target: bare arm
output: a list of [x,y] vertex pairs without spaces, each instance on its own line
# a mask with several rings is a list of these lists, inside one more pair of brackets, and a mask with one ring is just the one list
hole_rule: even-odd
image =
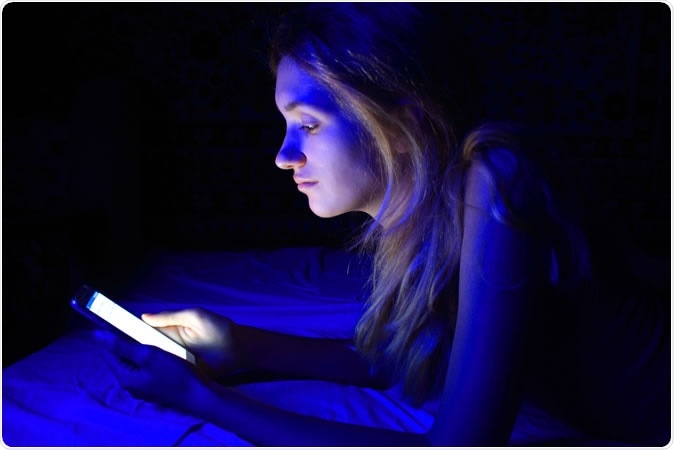
[[425,435],[350,424],[337,422],[286,411],[264,404],[221,386],[216,386],[212,389],[207,391],[198,404],[198,415],[203,418],[225,429],[232,430],[238,435],[257,445],[268,446],[391,446],[427,446],[429,443]]
[[[487,446],[507,444],[519,406],[521,393],[521,377],[532,315],[536,276],[543,267],[540,248],[527,236],[495,221],[488,212],[488,182],[476,171],[471,169],[466,197],[467,203],[461,264],[457,326],[439,411],[429,431],[423,435],[341,423],[292,413],[262,404],[207,380],[188,364],[163,351],[129,342],[115,341],[106,346],[133,365],[112,360],[111,365],[122,386],[144,397],[182,410],[213,423],[259,445],[321,446],[420,446],[424,445],[457,446]],[[340,353],[342,343],[289,337],[241,326],[241,337],[247,344],[242,349],[253,368],[291,375],[357,381],[365,380],[364,371],[367,367],[348,353]],[[341,363],[356,370],[350,371],[337,366]],[[171,377],[162,376],[168,369],[173,373]]]
[[309,338],[284,334],[235,323],[228,318],[201,308],[142,315],[143,320],[189,348],[197,357],[199,364],[209,375],[229,384],[259,376],[267,378],[292,378],[325,380],[345,384],[383,388],[387,385],[386,380],[372,376],[369,363],[353,348],[348,340]]
[[[267,445],[399,445],[410,446],[507,445],[520,404],[522,372],[532,322],[537,282],[544,270],[542,248],[528,236],[496,221],[489,212],[490,196],[488,180],[477,166],[469,173],[461,264],[459,302],[456,333],[439,411],[430,430],[426,434],[403,433],[326,421],[285,412],[258,404],[229,392],[220,392],[212,401],[213,405],[209,410],[209,419],[227,426],[256,443]],[[219,414],[235,416],[242,411],[234,423]],[[264,438],[253,423],[270,433]]]
[[109,332],[101,331],[95,335],[104,348],[103,356],[121,385],[133,395],[177,409],[226,429],[255,444],[269,446],[348,446],[363,445],[414,446],[428,445],[424,435],[341,423],[286,411],[259,402],[229,388],[224,387],[206,376],[200,369],[176,356],[152,346],[144,345]]
[[488,179],[477,163],[468,174],[459,287],[459,307],[455,335],[440,409],[428,436],[433,445],[503,445],[507,444],[519,408],[522,391],[522,369],[527,356],[527,343],[531,337],[531,324],[535,317],[534,311],[538,282],[545,270],[543,248],[529,236],[496,221],[489,212],[490,194]]
[[283,334],[246,326],[237,326],[234,330],[234,340],[238,357],[246,370],[276,375],[282,377],[323,380],[345,384],[383,388],[387,386],[387,380],[378,379],[371,375],[370,365],[365,358],[350,346],[350,341],[344,340],[309,338]]

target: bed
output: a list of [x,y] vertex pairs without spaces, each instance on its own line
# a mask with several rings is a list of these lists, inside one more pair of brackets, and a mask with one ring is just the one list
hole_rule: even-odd
[[[342,338],[350,336],[361,311],[362,291],[368,268],[367,258],[338,249],[319,247],[303,247],[232,252],[166,252],[156,255],[128,285],[116,300],[136,314],[188,307],[198,305],[228,316],[237,322],[277,331],[305,336]],[[137,399],[118,387],[103,361],[87,327],[77,326],[68,333],[41,350],[4,369],[2,375],[2,436],[5,444],[11,446],[245,446],[251,444],[234,434],[204,421]],[[286,409],[333,420],[414,432],[423,431],[431,425],[436,405],[433,401],[415,409],[403,401],[397,387],[384,391],[310,380],[271,381],[257,380],[238,385],[234,388],[257,399]],[[510,441],[510,445],[533,445],[584,440],[584,436],[569,425],[530,405],[523,404]]]

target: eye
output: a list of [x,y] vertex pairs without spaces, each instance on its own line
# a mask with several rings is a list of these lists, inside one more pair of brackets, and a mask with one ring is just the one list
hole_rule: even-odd
[[300,126],[300,129],[308,133],[314,133],[318,130],[319,126],[319,124],[315,123],[307,123],[309,124],[304,124]]

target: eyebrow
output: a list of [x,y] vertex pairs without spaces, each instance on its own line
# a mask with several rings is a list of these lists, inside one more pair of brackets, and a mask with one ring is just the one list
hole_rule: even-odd
[[315,108],[314,106],[304,102],[298,101],[291,101],[282,108],[286,111],[289,112],[295,109],[300,106],[303,106],[311,108]]
[[338,108],[328,99],[320,98],[316,98],[312,95],[308,96],[300,96],[290,101],[283,106],[283,111],[290,112],[301,106],[302,107],[319,113],[325,114],[334,113]]

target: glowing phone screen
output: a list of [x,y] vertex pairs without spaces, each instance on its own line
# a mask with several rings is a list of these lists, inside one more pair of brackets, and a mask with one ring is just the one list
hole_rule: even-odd
[[113,325],[142,344],[153,345],[182,358],[192,361],[191,354],[188,355],[186,349],[126,310],[121,307],[100,293],[96,291],[90,299],[86,307],[92,312]]

